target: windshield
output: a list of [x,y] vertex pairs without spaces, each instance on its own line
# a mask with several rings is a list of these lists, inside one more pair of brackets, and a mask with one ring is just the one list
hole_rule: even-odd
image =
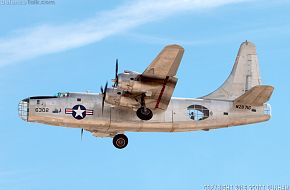
[[67,92],[60,92],[55,95],[58,97],[68,97],[69,95],[69,93]]

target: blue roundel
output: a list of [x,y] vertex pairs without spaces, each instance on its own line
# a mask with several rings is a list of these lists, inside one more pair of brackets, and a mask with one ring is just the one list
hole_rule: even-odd
[[86,116],[86,108],[82,105],[76,105],[71,109],[73,109],[72,116],[76,119],[80,120],[85,118]]

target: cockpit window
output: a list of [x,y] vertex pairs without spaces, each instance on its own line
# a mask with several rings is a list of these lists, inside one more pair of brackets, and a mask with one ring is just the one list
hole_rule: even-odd
[[65,92],[59,92],[58,94],[57,92],[57,97],[68,97],[69,95],[69,93]]

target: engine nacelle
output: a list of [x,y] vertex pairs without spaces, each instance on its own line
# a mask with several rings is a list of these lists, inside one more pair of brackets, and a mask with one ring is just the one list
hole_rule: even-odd
[[134,94],[135,93],[146,93],[148,97],[149,95],[150,97],[151,92],[155,90],[156,88],[160,88],[160,84],[164,83],[163,82],[163,80],[154,79],[150,79],[150,80],[143,77],[142,76],[141,74],[133,72],[128,72],[128,71],[124,73],[118,75],[118,88],[122,90],[127,91]]
[[113,89],[109,88],[108,88],[105,101],[106,102],[112,105],[128,107],[140,107],[140,104],[137,99],[135,99],[126,95],[127,92],[114,88]]

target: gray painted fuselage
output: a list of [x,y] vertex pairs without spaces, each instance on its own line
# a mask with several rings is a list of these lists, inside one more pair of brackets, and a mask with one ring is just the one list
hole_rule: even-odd
[[[68,97],[60,97],[36,99],[29,99],[28,107],[29,109],[27,121],[31,122],[35,122],[57,126],[80,128],[90,131],[96,136],[113,136],[118,133],[123,133],[127,131],[138,132],[180,132],[200,130],[206,130],[225,127],[248,124],[266,121],[270,119],[271,113],[265,113],[265,106],[269,109],[268,104],[260,107],[237,108],[231,101],[185,98],[172,98],[166,111],[155,111],[152,119],[148,121],[141,121],[136,115],[136,111],[131,108],[121,107],[114,107],[105,103],[104,112],[101,111],[102,98],[102,94],[84,93],[69,93]],[[192,105],[200,105],[206,107],[209,111],[208,118],[197,120],[191,119],[189,107]],[[65,110],[72,108],[77,105],[82,105],[88,110],[93,110],[93,115],[87,115],[82,119],[77,119],[71,114],[66,113]]]

